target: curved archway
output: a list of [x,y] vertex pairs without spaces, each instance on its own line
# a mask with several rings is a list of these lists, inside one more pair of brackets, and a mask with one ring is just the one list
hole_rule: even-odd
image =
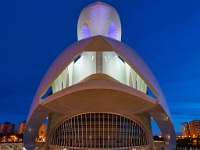
[[78,148],[81,149],[94,149],[98,148],[115,149],[117,148],[127,150],[135,148],[140,149],[145,149],[143,148],[149,149],[153,143],[150,143],[149,136],[142,126],[135,121],[120,115],[105,113],[88,113],[86,114],[81,114],[68,119],[59,124],[54,131],[50,138],[49,144],[51,148],[61,148],[65,147],[69,150]]

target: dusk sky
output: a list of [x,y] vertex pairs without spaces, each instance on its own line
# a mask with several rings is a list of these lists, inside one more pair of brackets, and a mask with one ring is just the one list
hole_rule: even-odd
[[[151,69],[160,84],[169,106],[174,124],[176,132],[181,132],[181,123],[193,120],[200,120],[200,24],[200,0],[167,0],[163,1],[159,0],[102,0],[102,2],[108,3],[116,9],[120,16],[122,28],[122,41],[130,46],[141,56]],[[1,0],[0,3],[0,89],[0,123],[7,121],[17,124],[27,119],[27,116],[35,93],[44,75],[56,57],[67,47],[71,44],[77,41],[77,23],[79,15],[82,9],[95,1],[93,0],[57,0],[34,0],[30,1],[26,0]]]

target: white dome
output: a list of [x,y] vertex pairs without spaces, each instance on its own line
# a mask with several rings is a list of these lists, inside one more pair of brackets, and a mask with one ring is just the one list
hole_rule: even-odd
[[93,36],[100,35],[106,36],[121,41],[121,25],[119,16],[116,10],[111,6],[107,4],[100,2],[96,2],[84,8],[81,13],[79,17],[77,31],[78,36],[78,40],[79,40]]

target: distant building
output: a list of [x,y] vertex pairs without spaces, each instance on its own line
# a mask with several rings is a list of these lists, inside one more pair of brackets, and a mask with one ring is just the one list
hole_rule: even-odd
[[192,120],[194,121],[187,122],[183,122],[182,125],[182,135],[185,137],[190,137],[188,136],[192,137],[196,137],[200,136],[200,120]]
[[189,136],[189,127],[188,122],[183,122],[182,125],[182,136],[187,137]]
[[13,133],[14,132],[15,124],[12,124],[10,122],[7,126],[7,133]]
[[13,133],[14,132],[15,124],[13,124],[9,122],[5,122],[2,124],[0,124],[0,133],[5,134]]
[[24,121],[19,123],[18,122],[18,126],[17,133],[19,134],[23,134],[25,129],[26,123],[26,121]]
[[200,136],[200,120],[194,120],[190,122],[189,123],[189,128],[190,136],[196,137]]
[[2,133],[3,129],[3,124],[0,124],[0,133]]

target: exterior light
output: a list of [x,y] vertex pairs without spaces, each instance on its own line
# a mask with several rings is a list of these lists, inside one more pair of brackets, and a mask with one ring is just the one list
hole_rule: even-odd
[[166,145],[170,143],[169,142],[165,142]]
[[166,137],[169,141],[170,139],[170,135],[167,135]]
[[168,117],[166,115],[164,118],[165,121],[168,121]]
[[30,128],[28,128],[28,131],[31,132],[33,130]]

